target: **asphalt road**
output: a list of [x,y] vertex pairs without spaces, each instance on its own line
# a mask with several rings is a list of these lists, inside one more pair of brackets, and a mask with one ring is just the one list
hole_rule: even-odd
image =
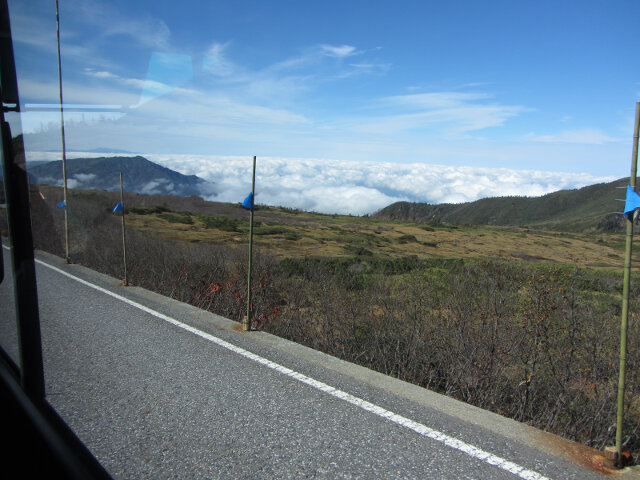
[[[65,265],[61,259],[39,253],[37,267],[47,398],[115,479],[151,478],[266,479],[308,478],[327,479],[398,478],[423,479],[597,479],[605,476],[578,464],[589,463],[594,452],[529,427],[263,333],[234,331],[233,322],[135,287],[120,287],[117,280],[76,265]],[[0,284],[0,344],[15,356],[15,333],[11,326],[11,278]],[[615,477],[637,479],[637,471],[627,471]]]

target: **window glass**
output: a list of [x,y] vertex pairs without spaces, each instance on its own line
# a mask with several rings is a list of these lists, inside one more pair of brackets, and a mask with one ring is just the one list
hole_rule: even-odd
[[[1,160],[0,169],[0,179],[2,180],[0,188],[0,231],[2,246],[2,255],[3,257],[0,287],[0,346],[7,354],[15,365],[20,365],[18,353],[18,341],[12,265],[10,253],[11,245],[7,220],[6,199],[4,180],[4,167],[5,159],[2,150],[0,150],[0,156]],[[4,116],[9,124],[16,124],[17,116],[14,114],[9,114]]]

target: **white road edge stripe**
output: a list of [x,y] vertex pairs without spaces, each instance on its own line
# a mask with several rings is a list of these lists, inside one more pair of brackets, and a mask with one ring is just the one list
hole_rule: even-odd
[[86,281],[36,258],[35,262],[89,287],[99,291],[176,326],[214,343],[233,352],[335,397],[411,430],[423,436],[437,441],[449,447],[460,451],[487,464],[495,466],[526,480],[551,480],[541,474],[523,467],[504,458],[492,454],[479,448],[421,424],[357,397],[269,360],[212,335],[197,329],[129,299]]

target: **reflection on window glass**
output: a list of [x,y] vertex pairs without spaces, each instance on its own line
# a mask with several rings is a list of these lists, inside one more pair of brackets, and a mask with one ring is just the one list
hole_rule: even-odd
[[[0,346],[9,356],[16,365],[20,365],[14,291],[13,268],[10,251],[12,245],[7,216],[7,210],[4,177],[6,159],[1,151],[2,163],[0,171],[0,178],[2,182],[0,189],[0,233],[2,242],[3,268],[3,278],[0,284]],[[22,139],[19,114],[12,112],[5,112],[4,117],[13,138],[12,149],[17,155],[14,161],[20,165],[24,166]],[[37,192],[37,185],[32,189]],[[33,194],[29,195],[33,199]]]
[[[18,350],[17,327],[14,304],[13,278],[12,269],[12,265],[9,252],[10,244],[6,213],[4,185],[4,177],[1,172],[2,181],[2,186],[0,190],[0,233],[3,247],[1,252],[3,256],[3,279],[0,285],[0,346],[10,357],[15,364],[19,366]],[[4,170],[4,155],[2,161],[2,173]]]

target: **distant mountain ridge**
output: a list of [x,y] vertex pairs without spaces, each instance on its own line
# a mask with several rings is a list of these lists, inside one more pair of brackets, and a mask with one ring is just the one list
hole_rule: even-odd
[[528,226],[567,231],[620,231],[624,224],[624,217],[614,212],[622,212],[624,203],[618,200],[625,197],[624,187],[628,184],[628,178],[623,178],[613,182],[597,184],[574,190],[563,190],[538,197],[496,197],[458,204],[437,204],[397,202],[382,209],[371,216],[375,218],[423,223],[442,223],[466,225],[479,224],[509,226]]
[[[141,156],[128,157],[122,156],[113,157],[79,158],[66,160],[67,170],[67,184],[69,188],[94,189],[113,191],[118,191],[120,187],[119,173],[123,172],[123,186],[125,191],[129,192],[152,195],[175,195],[179,196],[204,195],[210,196],[215,195],[215,186],[211,183],[204,180],[194,175],[185,175],[152,162]],[[29,167],[29,173],[37,183],[62,186],[62,161],[53,161]]]

